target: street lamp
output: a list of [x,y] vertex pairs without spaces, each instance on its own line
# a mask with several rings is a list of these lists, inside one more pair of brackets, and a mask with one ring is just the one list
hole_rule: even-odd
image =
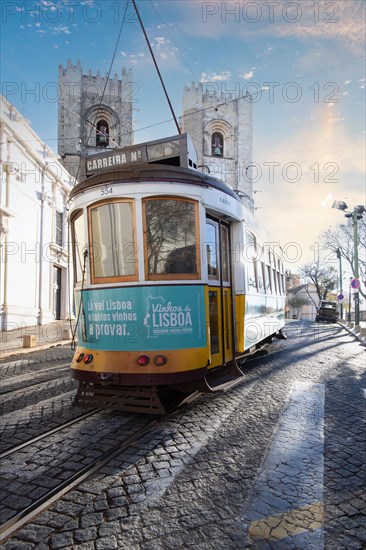
[[[343,296],[343,289],[342,266],[342,262],[341,258],[342,258],[340,249],[338,248],[336,251],[337,258],[339,259],[339,291],[341,296]],[[343,305],[341,301],[340,306],[340,318],[342,321],[343,317]]]
[[[352,220],[353,228],[354,252],[354,279],[359,280],[359,273],[358,250],[358,220],[361,219],[366,210],[364,205],[356,205],[352,212],[346,212],[348,208],[347,204],[343,201],[335,201],[331,207],[345,212],[345,217],[346,217]],[[357,287],[354,294],[355,306],[355,327],[359,326],[360,322],[359,299],[359,292]]]
[[347,321],[350,322],[351,322],[352,318],[351,313],[351,284],[352,278],[351,276],[349,283],[349,289],[348,306],[348,314]]

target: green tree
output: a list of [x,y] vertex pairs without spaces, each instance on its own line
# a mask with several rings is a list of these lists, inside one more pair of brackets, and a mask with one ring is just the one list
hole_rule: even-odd
[[301,311],[304,306],[309,304],[310,300],[304,296],[294,294],[294,295],[288,297],[288,302],[287,300],[288,305],[291,309],[295,311],[296,316],[298,317]]

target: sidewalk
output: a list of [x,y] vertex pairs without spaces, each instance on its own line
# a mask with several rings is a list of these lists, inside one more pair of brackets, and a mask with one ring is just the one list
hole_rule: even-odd
[[361,322],[358,330],[356,331],[354,324],[355,323],[351,323],[344,321],[346,320],[341,320],[337,323],[340,325],[351,334],[365,346],[366,346],[366,333],[365,322]]
[[[17,329],[10,331],[0,331],[0,360],[11,355],[20,355],[34,351],[38,351],[49,348],[56,345],[66,345],[71,343],[72,333],[75,329],[75,320],[70,321],[68,320],[60,320],[44,325],[27,326],[23,325]],[[338,323],[364,345],[366,346],[366,336],[364,327],[361,328],[361,332],[357,332],[343,320]]]
[[12,331],[0,331],[0,359],[4,358],[11,355],[19,355],[35,351],[39,351],[57,345],[66,345],[71,343],[72,333],[75,329],[75,320],[70,321],[68,320],[60,320],[48,324],[42,325],[29,326],[23,325]]

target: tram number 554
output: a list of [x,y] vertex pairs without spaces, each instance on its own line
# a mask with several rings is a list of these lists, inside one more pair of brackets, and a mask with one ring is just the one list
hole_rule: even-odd
[[113,194],[113,188],[111,187],[106,187],[101,189],[100,193],[102,196],[106,195]]

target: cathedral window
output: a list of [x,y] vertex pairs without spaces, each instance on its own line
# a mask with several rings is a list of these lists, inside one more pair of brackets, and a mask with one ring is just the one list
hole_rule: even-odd
[[103,119],[99,120],[96,126],[96,146],[99,147],[108,147],[109,143],[109,127],[108,122]]
[[224,143],[223,134],[219,132],[215,132],[212,134],[211,145],[212,156],[219,157],[223,157],[224,155]]

